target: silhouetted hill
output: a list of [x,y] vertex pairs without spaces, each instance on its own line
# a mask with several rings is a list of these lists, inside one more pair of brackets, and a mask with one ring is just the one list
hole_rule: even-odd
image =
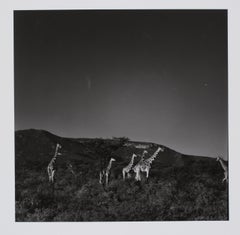
[[[151,212],[142,211],[137,220],[180,220],[207,219],[207,211],[199,212],[195,205],[204,205],[211,209],[210,204],[219,197],[219,203],[223,206],[221,210],[213,211],[209,219],[228,219],[227,202],[227,186],[221,182],[223,178],[223,172],[219,164],[214,158],[184,155],[165,146],[154,143],[134,141],[125,137],[109,139],[95,138],[67,138],[58,136],[44,130],[29,129],[15,132],[15,154],[16,204],[17,208],[16,219],[20,221],[27,220],[24,216],[30,216],[30,221],[39,221],[64,220],[93,221],[114,220],[107,212],[104,216],[99,214],[91,217],[88,207],[81,207],[81,213],[87,213],[73,219],[68,216],[64,217],[61,210],[45,217],[39,210],[52,208],[51,203],[57,207],[64,207],[68,205],[61,206],[55,201],[56,197],[63,203],[68,204],[68,201],[63,202],[61,198],[72,198],[73,202],[81,201],[87,204],[86,193],[90,193],[88,203],[97,203],[93,195],[101,197],[101,201],[107,204],[102,208],[106,211],[106,206],[112,205],[116,215],[115,220],[135,220],[125,213],[125,209],[121,207],[132,200],[138,203],[135,207],[141,209],[141,197],[148,201],[143,203],[150,203],[153,217],[147,214]],[[138,155],[136,162],[140,160],[141,154],[145,148],[148,152],[147,157],[154,153],[159,146],[163,147],[165,152],[160,152],[152,164],[149,178],[147,181],[143,173],[141,182],[136,182],[133,177],[125,182],[122,179],[122,168],[128,164],[133,153]],[[62,145],[61,154],[57,160],[56,182],[54,186],[54,199],[48,181],[47,166],[54,154],[57,142]],[[100,169],[106,166],[111,156],[116,159],[112,166],[112,173],[108,189],[101,188],[98,182]],[[176,208],[175,215],[170,215],[166,208],[165,212],[168,216],[156,216],[166,199],[169,207]],[[196,209],[181,216],[180,206],[182,209],[189,206]],[[70,162],[75,175],[73,176],[67,167]],[[119,188],[124,188],[133,196],[128,196]],[[19,204],[28,211],[24,214],[19,208]],[[39,218],[32,217],[33,213],[38,213]],[[91,213],[96,213],[95,209],[91,207]],[[152,193],[155,199],[150,200]],[[158,188],[155,192],[153,186]],[[73,203],[73,211],[76,209]],[[97,192],[92,191],[95,187]],[[161,190],[171,190],[166,192]],[[207,195],[211,191],[211,196]]]
[[[47,164],[54,154],[56,144],[59,143],[62,145],[62,154],[59,161],[69,160],[70,161],[85,161],[85,163],[90,162],[94,164],[97,160],[108,161],[112,157],[117,159],[116,168],[122,167],[128,163],[133,153],[141,155],[143,150],[142,148],[137,148],[133,145],[127,146],[128,143],[135,144],[147,144],[144,142],[135,142],[126,140],[123,145],[119,142],[122,140],[117,138],[111,139],[106,139],[94,138],[90,139],[78,138],[66,138],[57,136],[47,131],[30,129],[28,130],[16,131],[15,135],[16,157],[16,162],[31,161],[39,162]],[[161,145],[166,150],[161,155],[161,157],[157,158],[154,165],[165,166],[182,166],[184,163],[180,154],[166,147]],[[160,145],[156,144],[151,144],[148,150],[150,156]],[[100,153],[99,148],[100,146],[106,153]]]

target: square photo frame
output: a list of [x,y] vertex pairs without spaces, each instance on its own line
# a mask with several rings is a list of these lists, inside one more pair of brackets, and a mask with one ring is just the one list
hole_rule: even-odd
[[[7,63],[3,71],[2,88],[4,113],[2,117],[4,146],[5,166],[1,171],[6,194],[2,195],[3,209],[1,215],[5,233],[56,232],[64,234],[68,231],[76,233],[80,231],[92,234],[99,233],[140,233],[163,231],[171,234],[178,233],[227,233],[234,234],[238,231],[237,216],[239,205],[237,198],[239,191],[235,185],[238,177],[236,151],[238,132],[237,118],[239,113],[235,105],[238,95],[236,78],[238,73],[237,58],[239,31],[237,27],[237,1],[221,1],[217,6],[214,1],[190,3],[186,1],[168,3],[164,1],[152,2],[113,3],[112,1],[68,3],[59,4],[54,1],[38,4],[26,2],[18,3],[11,1],[10,5],[4,5],[2,17],[3,31],[3,54]],[[122,170],[135,151],[140,160],[144,151],[148,151],[148,159],[152,155],[150,171],[131,171],[132,179],[122,180]],[[94,159],[94,154],[101,163],[94,165],[94,171],[86,173],[82,167],[77,168],[76,156],[88,155]],[[49,167],[57,158],[57,144],[63,147],[62,156],[72,155],[69,161],[60,160],[60,165],[49,174]],[[120,165],[107,182],[106,171],[113,157]],[[74,189],[74,177],[80,177],[80,169],[82,175],[80,189]],[[217,162],[216,151],[217,147],[224,160]],[[127,180],[128,194],[118,191],[120,187],[125,188]],[[66,194],[72,197],[66,206],[61,207],[66,201]],[[162,148],[162,158],[158,161],[158,148]],[[81,161],[88,169],[89,163],[82,157]],[[126,199],[126,195],[137,196],[134,200]],[[104,185],[99,189],[102,172]],[[201,153],[199,146],[209,146]],[[85,152],[74,145],[87,147]],[[179,184],[175,177],[181,177],[183,183]],[[125,147],[121,154],[118,143]],[[92,182],[84,182],[85,177],[91,178]],[[194,131],[200,138],[193,139]],[[210,175],[220,183],[212,182]],[[162,199],[164,194],[171,202]],[[46,136],[51,143],[46,145]],[[189,156],[200,156],[193,160]],[[183,206],[184,199],[189,207]],[[75,111],[79,104],[81,111]],[[226,173],[226,165],[231,169]],[[58,183],[50,184],[58,178]],[[158,130],[166,135],[157,134]],[[102,158],[106,154],[112,157]],[[95,212],[89,205],[95,206]],[[192,218],[190,213],[197,213]],[[187,150],[183,148],[189,143]],[[159,175],[157,168],[162,170]],[[160,127],[155,126],[160,122]]]

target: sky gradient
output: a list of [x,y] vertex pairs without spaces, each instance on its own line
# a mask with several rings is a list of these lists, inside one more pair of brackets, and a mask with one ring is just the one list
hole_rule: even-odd
[[85,10],[81,11],[15,11],[14,18],[15,130],[33,128],[47,130],[58,135],[68,137],[114,137],[126,136],[133,140],[148,141],[162,144],[182,153],[214,157],[220,155],[227,159],[228,122],[228,107],[227,50],[227,11],[222,10],[212,11],[189,10],[167,11],[96,11]]

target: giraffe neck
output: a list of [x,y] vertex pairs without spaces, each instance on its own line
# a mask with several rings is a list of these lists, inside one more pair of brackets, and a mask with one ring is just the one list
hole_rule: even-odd
[[220,160],[219,160],[221,165],[225,172],[227,169],[227,167],[221,158]]
[[140,162],[139,160],[139,164],[143,163],[145,159],[144,158],[146,154],[143,154],[141,157]]
[[57,158],[58,154],[58,151],[59,147],[57,146],[55,150],[54,158]]
[[55,152],[55,154],[53,155],[57,156],[58,152],[58,147],[56,147]]
[[141,156],[141,158],[139,162],[138,163],[138,164],[143,162],[145,157],[146,153],[143,153]]
[[146,159],[146,162],[152,162],[155,158],[161,149],[159,147],[156,151],[150,158]]
[[112,164],[112,162],[111,159],[107,167],[106,171],[110,171]]
[[134,161],[134,157],[133,155],[129,164],[129,168],[131,168],[133,165]]
[[143,160],[145,157],[147,153],[146,152],[142,154],[141,159]]
[[53,165],[58,155],[58,145],[55,150],[55,151],[54,155],[49,164],[49,165]]

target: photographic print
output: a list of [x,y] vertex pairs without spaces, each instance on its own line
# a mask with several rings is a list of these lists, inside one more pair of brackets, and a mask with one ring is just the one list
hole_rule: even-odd
[[47,222],[134,221],[224,221],[229,219],[228,166],[228,81],[227,10],[20,10],[15,10],[14,15],[14,68],[15,156],[15,222]]

